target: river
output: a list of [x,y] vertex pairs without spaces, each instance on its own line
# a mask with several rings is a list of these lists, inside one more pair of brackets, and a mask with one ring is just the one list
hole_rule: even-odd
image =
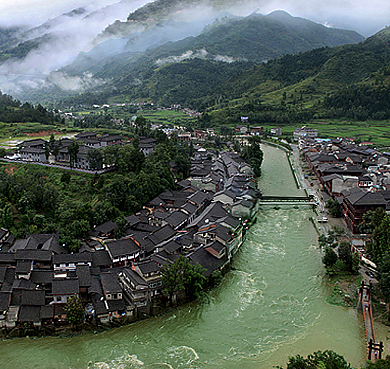
[[[310,209],[259,210],[257,223],[249,230],[247,238],[235,259],[232,270],[226,275],[219,287],[210,292],[209,301],[195,302],[181,307],[169,314],[139,322],[128,326],[97,334],[91,334],[70,338],[55,338],[51,337],[32,339],[27,338],[8,340],[0,343],[1,368],[23,369],[28,368],[70,368],[74,369],[117,368],[202,368],[263,369],[286,364],[289,355],[306,355],[317,350],[332,349],[343,355],[353,366],[363,362],[365,353],[364,330],[361,319],[355,309],[334,306],[327,303],[327,290],[323,283],[324,270],[321,264],[321,256],[316,246],[317,235],[308,218],[313,215]],[[264,195],[296,195],[303,194],[296,187],[284,152],[273,147],[263,146],[265,157],[259,186]]]

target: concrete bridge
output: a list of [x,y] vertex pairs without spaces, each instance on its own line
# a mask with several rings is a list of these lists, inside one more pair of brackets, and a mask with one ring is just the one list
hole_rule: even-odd
[[294,206],[304,205],[315,206],[316,204],[314,200],[314,196],[310,195],[311,196],[262,196],[259,201],[259,205],[262,206],[264,205],[273,206],[287,205]]
[[362,280],[362,284],[359,290],[359,297],[358,308],[363,312],[366,334],[367,345],[368,351],[368,359],[374,362],[378,359],[382,359],[383,345],[382,340],[379,344],[375,342],[375,335],[373,322],[371,298],[372,284],[371,280],[368,285]]

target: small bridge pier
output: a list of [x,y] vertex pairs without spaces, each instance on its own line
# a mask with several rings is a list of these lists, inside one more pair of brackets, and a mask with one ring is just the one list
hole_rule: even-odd
[[363,312],[366,334],[368,353],[368,360],[375,361],[382,358],[382,354],[384,346],[382,341],[379,343],[375,343],[375,335],[373,322],[371,298],[372,284],[371,280],[367,285],[363,280],[359,290],[359,297],[358,308]]

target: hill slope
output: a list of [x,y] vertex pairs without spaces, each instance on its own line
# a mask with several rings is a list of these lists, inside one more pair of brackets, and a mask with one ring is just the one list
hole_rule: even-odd
[[[364,38],[355,32],[328,28],[307,20],[293,17],[287,13],[278,11],[267,15],[253,14],[247,17],[226,17],[210,25],[198,36],[185,38],[179,41],[166,43],[153,49],[149,49],[142,53],[130,51],[101,58],[96,48],[63,70],[70,76],[79,76],[87,72],[93,72],[93,77],[101,81],[109,81],[100,91],[106,93],[108,89],[116,91],[113,93],[126,95],[126,99],[149,98],[158,103],[172,103],[191,104],[189,94],[185,89],[189,89],[194,98],[201,98],[235,73],[252,68],[254,63],[258,63],[287,54],[295,54],[323,46],[331,46],[361,41]],[[134,50],[134,40],[128,40],[128,50]],[[195,68],[204,68],[205,78],[200,78],[202,69],[195,73]],[[225,78],[218,72],[218,68],[224,71]],[[167,74],[173,80],[167,85]],[[200,61],[211,61],[206,65]],[[186,67],[191,67],[187,72]],[[181,99],[186,94],[186,99]],[[237,66],[234,62],[240,62]]]

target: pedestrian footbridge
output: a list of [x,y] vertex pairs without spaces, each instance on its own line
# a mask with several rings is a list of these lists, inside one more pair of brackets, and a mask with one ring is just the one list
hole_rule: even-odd
[[375,335],[373,322],[372,309],[371,297],[372,283],[366,284],[363,280],[361,286],[359,289],[359,297],[358,308],[363,312],[366,334],[368,354],[368,360],[375,361],[382,358],[383,346],[384,348],[383,342],[377,343],[375,341]]
[[262,196],[259,201],[259,205],[262,206],[272,206],[277,207],[282,205],[297,206],[305,205],[308,206],[315,206],[316,204],[314,200],[314,196]]

